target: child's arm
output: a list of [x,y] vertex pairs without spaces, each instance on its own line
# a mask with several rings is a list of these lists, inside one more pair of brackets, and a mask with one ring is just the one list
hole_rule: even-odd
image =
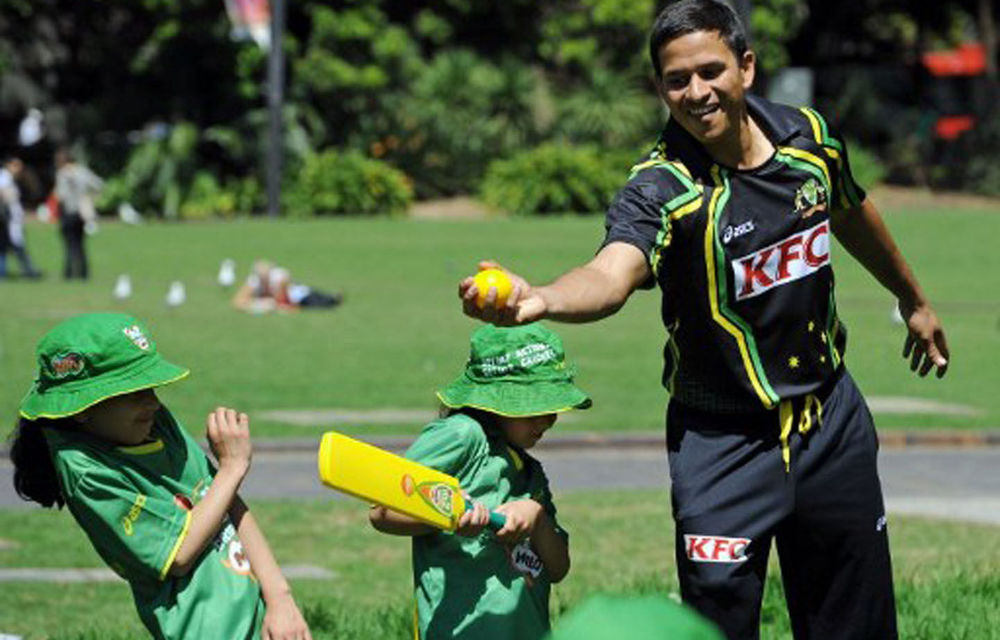
[[512,501],[501,505],[495,511],[506,516],[506,525],[495,534],[500,541],[509,544],[515,544],[530,536],[532,546],[541,560],[551,583],[559,583],[567,574],[570,567],[570,561],[568,545],[564,537],[557,532],[555,525],[540,503],[530,499]]
[[285,579],[261,530],[247,506],[237,495],[229,511],[230,517],[237,529],[238,536],[249,559],[254,574],[258,579],[266,606],[266,611],[262,629],[263,637],[278,640],[286,638],[312,640],[308,627],[292,596],[291,587]]
[[[372,505],[369,514],[369,519],[373,527],[381,532],[395,535],[416,536],[431,534],[440,531],[434,527],[409,516],[391,510],[379,505]],[[476,537],[489,522],[489,511],[481,503],[473,503],[473,509],[464,512],[458,521],[455,533],[468,537]]]
[[218,462],[218,470],[208,490],[191,512],[190,521],[187,533],[168,571],[171,576],[184,576],[193,568],[205,547],[217,533],[243,479],[249,469],[252,452],[249,436],[249,417],[244,413],[237,414],[234,410],[219,407],[207,417],[207,434],[209,442]]

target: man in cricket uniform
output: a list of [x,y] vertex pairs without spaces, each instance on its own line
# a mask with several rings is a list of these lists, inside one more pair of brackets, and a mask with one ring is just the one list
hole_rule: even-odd
[[837,315],[831,259],[831,234],[895,296],[909,328],[903,354],[922,376],[934,368],[943,376],[949,354],[941,325],[870,200],[852,178],[845,144],[815,110],[777,105],[749,94],[756,61],[735,13],[717,0],[682,0],[667,7],[656,20],[649,41],[658,92],[672,115],[648,159],[637,165],[606,213],[606,238],[594,259],[539,288],[512,274],[514,289],[503,309],[477,308],[472,278],[464,279],[459,288],[466,314],[505,325],[547,318],[573,322],[594,321],[618,311],[635,289],[658,285],[663,292],[661,314],[667,333],[663,382],[672,395],[667,413],[667,435],[676,535],[676,556],[683,599],[734,638],[756,638],[769,548],[776,539],[793,631],[797,638],[894,638],[897,634],[886,521],[876,466],[877,439],[869,411],[843,363],[847,334]]

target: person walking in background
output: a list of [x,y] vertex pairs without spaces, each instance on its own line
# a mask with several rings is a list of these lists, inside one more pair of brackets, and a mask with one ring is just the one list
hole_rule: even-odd
[[85,233],[93,233],[97,227],[97,217],[94,200],[103,187],[103,181],[88,168],[75,162],[68,150],[60,149],[55,153],[56,177],[55,194],[59,204],[60,216],[60,229],[65,248],[64,279],[76,278],[88,279],[89,271],[85,248]]
[[20,191],[17,180],[24,170],[24,164],[18,157],[8,157],[0,168],[0,279],[7,276],[7,253],[12,252],[19,261],[22,275],[27,278],[37,278],[42,275],[34,266],[25,246],[23,225],[24,215]]

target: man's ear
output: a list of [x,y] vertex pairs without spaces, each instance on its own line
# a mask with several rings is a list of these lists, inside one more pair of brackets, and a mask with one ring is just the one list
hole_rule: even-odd
[[756,59],[755,53],[751,50],[748,50],[744,52],[740,61],[740,69],[743,76],[743,86],[744,90],[749,90],[752,86],[755,77]]

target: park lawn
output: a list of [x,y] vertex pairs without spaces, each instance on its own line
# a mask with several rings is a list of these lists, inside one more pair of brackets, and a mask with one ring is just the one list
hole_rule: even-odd
[[[434,392],[459,373],[467,355],[468,335],[478,324],[462,315],[455,295],[458,279],[474,271],[479,258],[495,258],[535,281],[544,281],[592,255],[604,234],[600,216],[571,216],[554,218],[433,221],[402,218],[208,222],[135,226],[107,223],[89,242],[94,276],[88,283],[65,283],[57,277],[62,253],[54,226],[29,224],[29,247],[49,277],[40,282],[0,282],[0,415],[11,418],[33,375],[33,345],[47,329],[75,312],[123,310],[145,319],[166,356],[193,369],[190,379],[162,390],[162,398],[192,431],[201,433],[204,414],[218,404],[237,406],[253,415],[276,409],[418,409],[431,416],[435,408]],[[920,379],[910,374],[899,356],[904,329],[890,322],[891,297],[837,247],[835,253],[840,311],[850,331],[847,360],[862,389],[869,395],[904,396],[972,406],[978,415],[876,415],[880,427],[990,428],[1000,426],[1000,370],[994,358],[1000,351],[1000,255],[979,238],[998,218],[987,210],[895,212],[886,218],[946,323],[955,362],[945,380]],[[637,292],[620,313],[596,324],[558,326],[571,360],[579,366],[578,383],[595,397],[593,410],[573,414],[560,428],[582,430],[661,430],[667,396],[659,384],[663,338],[657,292]],[[289,268],[296,279],[321,289],[343,291],[347,302],[336,310],[253,316],[234,311],[214,278],[223,257],[236,260],[242,278],[257,257],[267,257]],[[293,426],[257,417],[253,431],[260,436],[314,437],[331,426],[353,433],[415,433],[422,424]],[[167,309],[163,298],[172,279],[185,282],[189,301],[177,309]],[[130,273],[136,293],[127,302],[114,302],[110,292],[119,273]]]
[[[366,506],[357,502],[338,500],[307,502],[259,502],[251,505],[282,564],[313,564],[335,572],[331,580],[293,580],[293,588],[312,625],[314,638],[340,640],[409,637],[411,583],[408,540],[379,534],[367,525]],[[1000,610],[995,605],[1000,594],[1000,528],[910,517],[890,517],[901,637],[913,639],[976,639],[989,637],[1000,624]],[[677,594],[672,553],[673,532],[666,491],[571,493],[557,497],[561,522],[570,532],[574,566],[568,578],[554,589],[552,601],[554,620],[594,592]],[[144,637],[125,583],[51,585],[7,582],[0,590],[0,632],[23,634],[26,639],[77,640],[120,640]],[[0,510],[0,532],[17,546],[0,552],[0,567],[99,567],[101,562],[66,512]],[[765,595],[762,638],[790,638],[777,565],[772,555],[771,577]]]

